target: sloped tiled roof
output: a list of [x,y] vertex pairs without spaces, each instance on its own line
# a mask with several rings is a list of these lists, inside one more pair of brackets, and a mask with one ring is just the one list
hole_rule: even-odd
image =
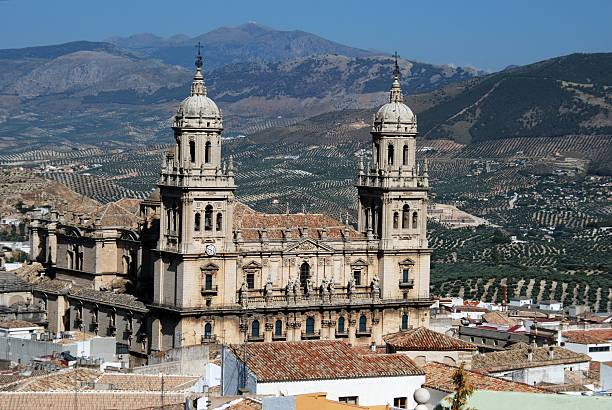
[[[235,206],[234,215],[234,229],[240,229],[242,237],[247,240],[255,240],[259,239],[259,231],[265,228],[269,239],[276,240],[283,239],[285,228],[291,228],[290,235],[291,239],[299,239],[302,228],[307,227],[311,238],[318,239],[323,228],[327,228],[327,237],[333,239],[338,239],[342,238],[342,233],[346,227],[343,223],[327,215],[321,214],[300,213],[294,214],[273,214],[259,213],[245,205],[239,203]],[[349,226],[348,231],[349,238],[360,238],[364,235]]]
[[0,407],[4,410],[43,409],[62,410],[74,408],[92,410],[126,410],[143,409],[183,410],[187,393],[179,392],[165,392],[163,396],[158,392],[129,392],[107,391],[80,391],[76,393],[68,391],[61,392],[6,392],[0,393]]
[[529,360],[528,352],[529,348],[514,349],[496,352],[479,354],[472,359],[472,369],[477,371],[488,372],[495,372],[561,364],[566,364],[586,362],[590,362],[591,358],[587,354],[578,353],[559,347],[553,347],[554,354],[554,358],[549,358],[549,347],[536,348],[532,348],[532,360]]
[[111,202],[98,209],[95,214],[95,220],[97,220],[101,226],[112,227],[125,227],[130,228],[138,225],[140,219],[130,206],[127,207],[117,202]]
[[94,388],[92,387],[86,387],[81,385],[81,383],[92,383],[97,379],[100,374],[99,370],[84,368],[79,368],[75,369],[67,369],[50,373],[40,376],[26,378],[11,384],[3,385],[1,391],[41,392],[50,391],[73,391],[78,384],[79,390],[85,390]]
[[388,335],[384,337],[386,343],[398,351],[473,351],[477,349],[475,345],[431,330],[424,327],[415,328]]
[[11,329],[22,328],[39,327],[39,326],[31,322],[26,321],[22,320],[10,320],[8,321],[0,322],[0,328]]
[[86,299],[97,302],[109,304],[114,306],[119,305],[129,308],[144,310],[146,309],[145,304],[132,295],[124,293],[117,293],[110,291],[104,291],[81,287],[74,286],[68,290],[69,295],[78,298]]
[[[126,374],[118,373],[105,373],[96,380],[96,386],[103,385],[112,385],[114,390],[147,391],[162,391],[162,377],[158,375]],[[163,380],[163,391],[187,391],[192,388],[199,378],[195,376],[171,375],[164,375]]]
[[361,351],[354,350],[345,343],[340,341],[321,340],[323,341],[282,342],[262,343],[244,345],[234,345],[230,347],[238,359],[242,360],[244,349],[247,349],[247,365],[254,374],[259,382],[294,381],[380,377],[394,377],[422,375],[422,371],[405,355],[383,354],[365,354]]
[[510,318],[506,315],[500,312],[494,311],[490,312],[484,314],[482,318],[484,322],[491,324],[507,326],[511,327],[516,325],[519,323],[514,319]]
[[[543,393],[541,389],[531,386],[527,384],[510,381],[500,378],[490,376],[473,371],[465,370],[468,382],[479,390],[504,391],[530,392],[537,393]],[[452,375],[457,368],[456,367],[436,362],[430,362],[421,367],[425,373],[426,379],[423,386],[450,393],[454,391],[454,387],[452,379]]]
[[612,328],[608,329],[601,329],[581,330],[569,331],[563,332],[563,336],[565,337],[567,341],[571,343],[584,344],[596,344],[609,343],[612,339]]

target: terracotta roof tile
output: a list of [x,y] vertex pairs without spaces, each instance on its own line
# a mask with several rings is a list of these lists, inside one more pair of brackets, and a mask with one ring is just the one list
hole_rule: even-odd
[[516,325],[519,323],[513,319],[508,317],[507,314],[503,314],[500,312],[494,311],[483,314],[482,320],[490,324],[502,325],[511,327]]
[[476,356],[472,359],[472,369],[477,371],[488,372],[494,372],[512,370],[553,365],[558,364],[565,364],[586,362],[590,362],[591,358],[587,354],[578,353],[559,347],[553,347],[554,354],[554,358],[551,359],[549,355],[549,348],[545,347],[532,349],[532,360],[529,360],[528,353],[529,348],[520,348],[496,352],[480,354]]
[[464,351],[473,351],[477,349],[475,345],[428,329],[424,327],[415,328],[388,335],[384,337],[386,343],[398,351],[455,351],[459,350]]
[[260,382],[315,380],[378,377],[393,377],[420,375],[424,373],[405,355],[383,354],[365,354],[361,351],[350,348],[346,343],[339,341],[304,341],[300,342],[281,342],[248,344],[245,348],[242,344],[229,346],[240,361],[243,356],[243,348],[247,349],[247,363],[250,369]]
[[[96,380],[96,389],[103,385],[112,385],[113,390],[149,391],[162,391],[162,377],[158,375],[124,374],[120,373],[105,373]],[[163,390],[168,391],[189,391],[199,379],[197,376],[171,375],[164,375],[163,380]]]
[[163,401],[163,410],[183,410],[185,400],[190,397],[184,392],[166,392],[163,396],[158,392],[128,392],[106,391],[81,391],[77,393],[67,391],[65,392],[0,392],[0,407],[4,410],[39,409],[45,409],[62,410],[75,408],[93,410],[106,410],[110,409],[119,410],[127,410],[162,409],[162,399]]
[[0,322],[0,328],[11,329],[20,328],[39,327],[39,326],[31,322],[26,321],[22,320],[10,320],[8,321]]
[[[500,378],[490,376],[473,371],[466,370],[468,382],[479,390],[504,391],[542,393],[543,390],[531,386],[527,384],[510,381]],[[457,368],[452,366],[436,362],[430,362],[422,367],[427,377],[423,386],[450,393],[454,391],[454,386],[452,380],[452,375]]]
[[592,329],[590,330],[583,330],[569,331],[563,332],[563,336],[571,343],[584,344],[595,344],[610,343],[612,340],[612,329]]

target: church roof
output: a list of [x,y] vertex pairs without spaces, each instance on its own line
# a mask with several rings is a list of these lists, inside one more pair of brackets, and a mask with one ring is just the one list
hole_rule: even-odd
[[[241,203],[237,203],[234,212],[234,230],[240,229],[242,237],[247,240],[258,240],[263,229],[267,230],[267,237],[272,240],[280,240],[284,238],[285,230],[290,228],[290,239],[299,239],[303,231],[304,227],[308,228],[308,233],[310,237],[317,239],[322,234],[324,227],[327,231],[327,238],[338,239],[343,238],[343,232],[347,227],[339,221],[327,215],[314,213],[274,214],[260,213]],[[359,238],[364,236],[349,225],[348,230],[349,238]]]

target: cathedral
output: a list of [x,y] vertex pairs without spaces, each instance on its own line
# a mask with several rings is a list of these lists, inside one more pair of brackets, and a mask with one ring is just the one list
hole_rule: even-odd
[[117,346],[137,363],[153,352],[200,343],[228,343],[341,339],[357,345],[381,344],[383,335],[416,326],[428,326],[430,261],[431,252],[426,237],[428,186],[427,162],[421,169],[416,160],[417,118],[404,102],[396,61],[388,101],[375,114],[371,130],[371,162],[359,164],[355,182],[358,195],[358,222],[356,227],[321,214],[304,213],[262,214],[236,200],[235,168],[232,158],[222,156],[223,116],[214,101],[208,96],[202,70],[202,58],[198,53],[190,95],[180,103],[172,122],[173,148],[165,155],[156,191],[143,201],[125,199],[102,206],[95,213],[53,213],[32,221],[30,231],[32,260],[43,263],[46,278],[34,286],[34,298],[46,309],[49,330],[56,333],[72,329],[117,337]]

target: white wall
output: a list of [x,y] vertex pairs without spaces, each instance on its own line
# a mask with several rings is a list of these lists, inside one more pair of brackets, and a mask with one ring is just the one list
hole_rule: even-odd
[[425,381],[425,375],[415,376],[368,378],[321,380],[291,382],[257,383],[256,393],[263,395],[295,395],[319,392],[326,392],[328,399],[337,401],[339,397],[352,396],[359,396],[358,405],[376,405],[393,404],[393,399],[397,397],[408,397],[408,408],[414,408],[416,404],[413,399],[414,391],[419,388]]
[[[594,361],[605,362],[612,361],[612,343],[600,344],[588,344],[590,345],[582,344],[565,342],[565,348],[572,351],[579,353],[583,353],[589,355]],[[589,347],[595,347],[598,346],[609,346],[611,351],[603,352],[589,352]]]
[[610,364],[602,363],[600,369],[600,382],[604,391],[612,391],[612,364]]
[[31,340],[32,334],[38,332],[36,331],[42,332],[44,328],[34,327],[29,328],[22,328],[4,329],[0,329],[0,337],[9,337],[21,339],[26,339]]
[[543,382],[557,384],[561,384],[565,383],[565,370],[570,370],[574,372],[589,370],[589,362],[582,362],[584,363],[565,364],[528,368],[512,371],[491,373],[492,376],[500,377],[509,380],[525,383],[530,385],[539,384]]

